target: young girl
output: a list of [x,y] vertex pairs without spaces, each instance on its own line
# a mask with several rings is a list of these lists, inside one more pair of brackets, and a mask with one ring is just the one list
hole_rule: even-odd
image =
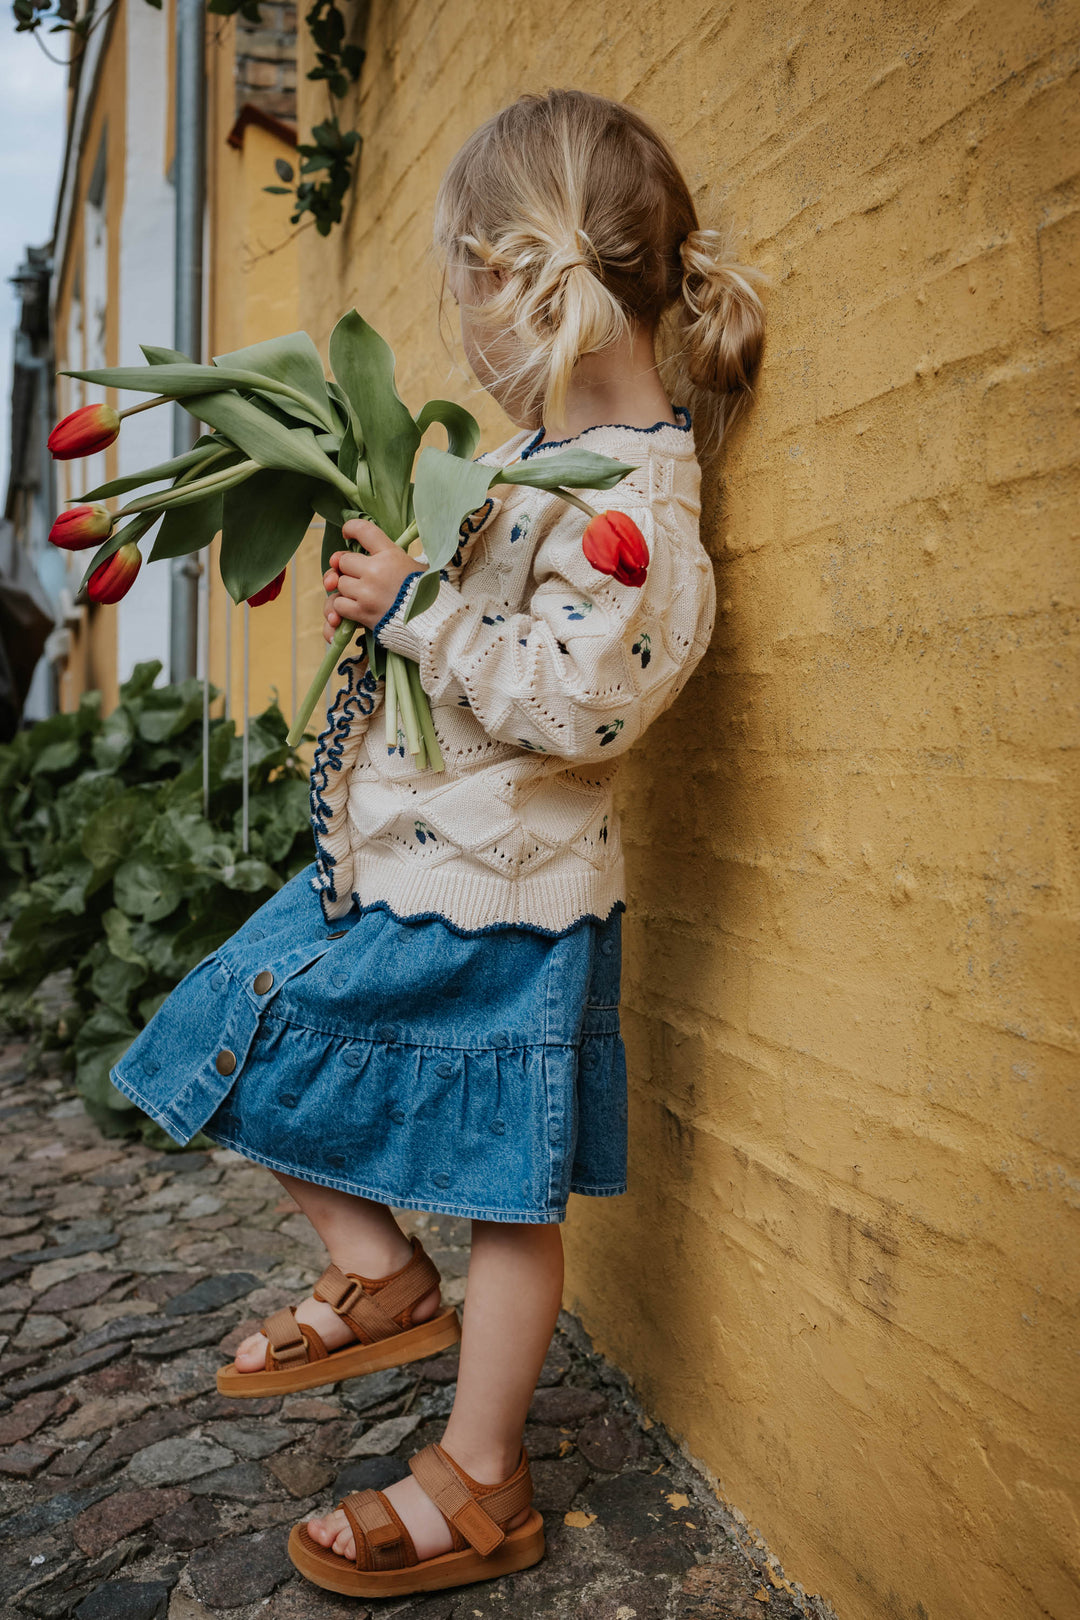
[[687,186],[657,133],[625,106],[577,91],[523,97],[478,129],[454,159],[437,195],[435,231],[473,372],[520,430],[483,460],[493,465],[540,459],[571,445],[613,457],[636,469],[598,504],[633,519],[649,551],[602,572],[583,553],[584,517],[555,494],[508,485],[462,525],[461,543],[429,608],[405,622],[419,564],[366,520],[346,526],[365,551],[336,553],[327,576],[326,639],[346,619],[373,629],[379,644],[418,660],[446,770],[415,772],[403,738],[388,752],[380,696],[361,646],[347,657],[311,773],[317,859],[184,980],[113,1072],[115,1083],[182,1142],[198,1129],[272,1169],[312,1222],[332,1262],[310,1298],[268,1319],[218,1377],[221,1390],[253,1396],[315,1386],[426,1356],[458,1339],[457,1313],[440,1308],[439,1273],[388,1206],[471,1217],[473,1234],[456,1399],[440,1445],[425,1447],[387,1490],[354,1493],[334,1512],[293,1529],[289,1550],[301,1571],[321,1587],[368,1597],[459,1585],[532,1565],[545,1549],[521,1435],[561,1302],[561,1225],[569,1192],[610,1197],[626,1190],[626,1074],[618,1011],[624,868],[612,791],[620,756],[675,698],[708,647],[715,611],[714,571],[698,536],[700,472],[689,408],[670,404],[655,358],[662,319],[674,338],[673,393],[692,402],[700,431],[714,442],[746,398],[763,339],[760,299],[715,232],[700,229]]

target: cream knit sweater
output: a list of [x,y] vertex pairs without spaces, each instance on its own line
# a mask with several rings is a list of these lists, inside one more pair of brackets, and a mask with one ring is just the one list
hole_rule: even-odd
[[312,815],[318,854],[315,882],[327,920],[382,902],[399,917],[435,916],[466,933],[512,924],[557,936],[587,917],[604,919],[625,896],[624,862],[612,791],[621,756],[673,701],[708,647],[716,612],[713,568],[699,537],[700,474],[688,412],[679,409],[679,425],[592,427],[571,440],[539,444],[540,433],[521,432],[479,460],[495,465],[544,456],[572,442],[636,468],[612,492],[580,492],[598,510],[620,510],[634,518],[651,555],[644,586],[627,586],[593,568],[582,551],[585,516],[551,493],[505,485],[462,525],[462,540],[431,605],[407,624],[402,618],[419,574],[408,579],[374,632],[380,645],[417,660],[445,764],[445,771],[416,770],[399,731],[398,748],[387,751],[381,684],[373,681],[363,648],[337,666],[344,681],[331,706],[312,770]]

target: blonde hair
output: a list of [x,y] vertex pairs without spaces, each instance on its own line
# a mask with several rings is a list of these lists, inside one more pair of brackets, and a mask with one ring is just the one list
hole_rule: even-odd
[[763,351],[764,312],[750,278],[768,279],[761,271],[735,262],[730,233],[700,228],[691,194],[668,146],[641,116],[621,103],[575,89],[524,95],[478,128],[458,151],[441,183],[435,205],[435,242],[448,263],[503,271],[503,280],[491,296],[469,306],[479,319],[511,331],[516,359],[504,374],[548,427],[562,428],[569,381],[579,359],[627,337],[635,321],[657,332],[662,351],[661,372],[672,399],[691,408],[699,447],[714,447],[752,394],[751,378]]

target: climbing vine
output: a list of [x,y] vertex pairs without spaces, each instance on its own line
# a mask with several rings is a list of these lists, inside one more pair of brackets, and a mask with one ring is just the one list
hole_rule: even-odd
[[[343,217],[344,203],[352,184],[362,138],[356,129],[342,128],[337,107],[358,80],[365,55],[363,47],[347,41],[346,17],[335,0],[314,0],[304,19],[316,53],[316,64],[307,75],[308,80],[325,82],[329,104],[328,117],[311,128],[311,141],[297,145],[299,174],[282,158],[275,165],[282,184],[263,188],[274,194],[293,197],[292,224],[300,224],[309,213],[318,232],[325,237]],[[117,0],[100,7],[91,0],[79,15],[78,0],[12,0],[17,32],[36,34],[70,32],[84,49],[86,40],[111,12]],[[220,17],[239,15],[252,24],[260,23],[262,0],[207,0],[207,12]],[[156,9],[161,9],[163,0],[146,0]]]

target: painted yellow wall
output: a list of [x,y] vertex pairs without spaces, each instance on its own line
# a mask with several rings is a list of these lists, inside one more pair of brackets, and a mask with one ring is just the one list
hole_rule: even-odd
[[[110,30],[98,74],[96,93],[78,156],[71,229],[63,262],[56,267],[57,282],[55,332],[57,369],[83,369],[87,366],[85,325],[79,328],[77,353],[69,353],[69,316],[84,254],[84,210],[103,133],[106,137],[105,213],[108,242],[108,292],[105,342],[107,363],[115,365],[118,355],[119,223],[123,212],[126,72],[125,11],[123,1],[105,25]],[[58,702],[63,710],[75,709],[84,690],[101,689],[103,713],[115,706],[118,692],[115,619],[111,609],[90,604],[80,608],[78,622],[72,627],[70,656],[58,682]],[[57,495],[61,507],[87,489],[86,464],[80,461],[57,463]],[[57,420],[88,402],[84,385],[64,377],[57,377]],[[69,589],[75,593],[87,561],[86,554],[71,554],[67,560]],[[106,477],[116,476],[116,448],[106,450]],[[117,405],[116,391],[108,391],[109,404]]]
[[[575,1200],[568,1226],[568,1301],[794,1577],[848,1620],[1064,1620],[1080,1612],[1077,1326],[1076,619],[1078,121],[1076,8],[1003,0],[958,9],[918,3],[815,6],[494,3],[409,7],[374,0],[359,110],[365,142],[358,194],[345,232],[301,239],[304,323],[321,338],[353,301],[397,347],[404,397],[478,397],[446,373],[424,258],[436,185],[447,159],[476,123],[523,90],[571,83],[629,100],[670,132],[706,223],[732,217],[748,257],[774,277],[758,403],[705,474],[703,535],[716,564],[720,608],[711,651],[676,704],[625,761],[620,789],[629,874],[622,1003],[632,1092],[631,1193],[613,1201]],[[483,408],[487,444],[509,431],[494,407]]]

